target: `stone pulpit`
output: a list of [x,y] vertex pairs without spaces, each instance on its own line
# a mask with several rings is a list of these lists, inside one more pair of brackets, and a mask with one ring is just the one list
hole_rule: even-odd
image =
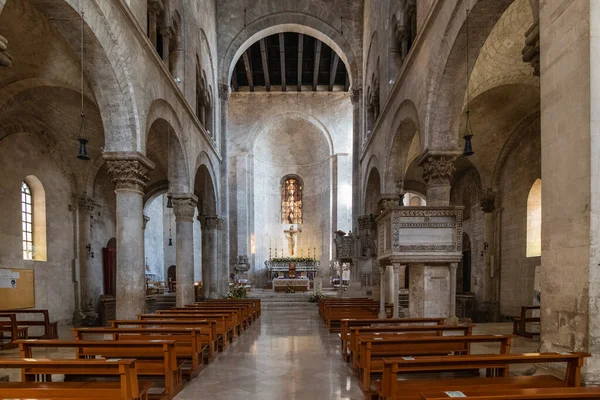
[[377,218],[378,252],[377,260],[383,271],[386,266],[392,266],[394,275],[394,304],[398,303],[399,274],[409,272],[409,286],[410,317],[431,317],[448,316],[452,323],[455,319],[456,270],[462,257],[462,221],[463,207],[409,207],[388,205]]

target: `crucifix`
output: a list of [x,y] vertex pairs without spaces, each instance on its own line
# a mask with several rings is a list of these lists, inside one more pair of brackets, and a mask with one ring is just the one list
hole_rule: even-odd
[[288,241],[288,246],[290,254],[290,256],[294,256],[295,254],[295,250],[297,238],[297,236],[301,231],[300,229],[296,230],[292,224],[289,229],[284,231],[285,234]]

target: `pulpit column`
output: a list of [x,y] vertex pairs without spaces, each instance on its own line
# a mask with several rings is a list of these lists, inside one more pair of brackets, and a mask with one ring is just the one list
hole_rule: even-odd
[[218,229],[221,222],[220,218],[216,216],[207,216],[201,219],[202,228],[203,264],[202,268],[203,274],[204,294],[206,298],[219,298],[219,287],[218,252],[218,238],[219,234]]
[[426,184],[426,190],[427,206],[433,207],[444,206],[448,206],[450,200],[451,180],[454,173],[454,162],[457,157],[455,154],[435,154],[425,153],[419,161],[419,165],[423,167],[423,178]]
[[182,307],[195,301],[194,284],[194,257],[193,234],[193,222],[197,201],[197,197],[191,194],[172,194],[173,208],[176,220],[176,273],[177,279],[176,302],[177,307]]
[[450,287],[449,300],[449,307],[448,318],[446,321],[447,324],[458,324],[458,319],[456,316],[456,275],[458,263],[449,263],[449,278],[450,282],[449,289]]
[[399,288],[400,268],[401,268],[400,264],[394,263],[393,266],[393,292],[392,290],[394,308],[393,313],[393,318],[399,318],[400,315],[399,310],[399,299],[398,294]]
[[143,201],[144,189],[147,183],[149,171],[154,168],[154,164],[140,153],[105,153],[104,157],[107,162],[108,172],[113,177],[112,181],[116,189],[116,237],[117,247],[116,296],[116,319],[137,319],[136,315],[145,312],[145,274],[143,224]]
[[380,276],[380,308],[378,316],[381,320],[387,318],[387,314],[385,308],[385,271],[386,267],[377,262],[377,266],[379,270]]

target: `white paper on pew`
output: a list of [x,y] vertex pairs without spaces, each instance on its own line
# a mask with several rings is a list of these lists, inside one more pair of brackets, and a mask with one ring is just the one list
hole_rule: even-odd
[[107,359],[106,362],[117,362],[121,360],[120,358],[110,358],[112,359]]
[[385,340],[382,338],[376,337],[378,338],[374,338],[374,340]]
[[466,398],[467,396],[463,393],[459,391],[448,391],[450,392],[445,392],[446,395],[451,398]]
[[408,360],[406,361],[411,360],[415,360],[414,357],[408,356],[407,357],[403,357],[402,356],[403,360]]

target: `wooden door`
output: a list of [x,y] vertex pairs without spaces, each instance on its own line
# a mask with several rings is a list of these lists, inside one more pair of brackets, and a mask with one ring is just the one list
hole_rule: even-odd
[[103,286],[105,295],[110,295],[115,296],[116,292],[116,248],[102,248],[103,262]]

